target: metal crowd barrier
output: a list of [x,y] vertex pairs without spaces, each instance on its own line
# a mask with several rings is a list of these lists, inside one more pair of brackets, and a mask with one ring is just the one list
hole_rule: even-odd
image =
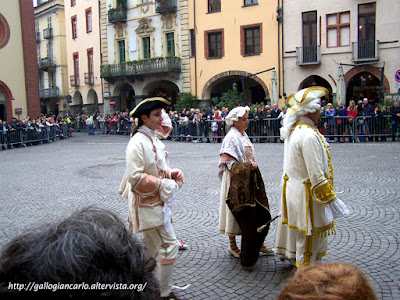
[[17,147],[21,146],[24,147],[37,144],[50,142],[67,137],[71,137],[72,135],[71,127],[67,124],[61,124],[59,125],[34,127],[30,127],[21,129],[13,129],[4,131],[0,130],[0,147],[3,149]]
[[332,118],[326,117],[322,117],[318,127],[328,140],[332,141],[345,142],[347,137],[348,142],[384,141],[392,135],[391,128],[391,123],[392,117],[389,115],[383,115],[381,116],[358,116],[355,120],[351,117],[342,117],[336,116]]
[[[125,121],[121,123],[120,121],[114,122],[110,122],[108,121],[104,122],[100,122],[96,120],[94,120],[94,133],[97,134],[102,134],[103,132],[102,126],[104,126],[104,134],[116,134],[129,135],[130,131],[132,127],[132,122],[128,121]],[[74,131],[81,132],[88,132],[88,126],[86,125],[86,121],[80,120],[79,121],[75,121],[73,125]]]
[[[375,117],[371,116],[359,117],[355,119],[349,116],[336,116],[331,118],[323,116],[317,126],[319,130],[329,141],[346,142],[381,141],[385,141],[387,138],[392,136],[391,123],[392,117],[389,115]],[[172,120],[173,130],[169,138],[175,141],[216,142],[221,142],[228,129],[223,120],[219,121],[210,120],[193,123],[185,123],[178,121]],[[280,130],[282,118],[269,118],[260,120],[250,119],[246,133],[253,142],[276,142],[280,140]]]

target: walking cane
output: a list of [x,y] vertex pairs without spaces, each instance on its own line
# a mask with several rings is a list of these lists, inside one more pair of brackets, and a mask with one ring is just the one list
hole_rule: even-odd
[[281,216],[280,212],[279,214],[269,221],[263,225],[257,228],[257,232],[259,233],[263,231],[267,226],[279,217]]

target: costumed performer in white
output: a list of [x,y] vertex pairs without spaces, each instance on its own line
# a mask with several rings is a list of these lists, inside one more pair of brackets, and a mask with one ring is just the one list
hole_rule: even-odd
[[[235,257],[240,258],[240,250],[237,246],[236,237],[242,234],[240,226],[226,203],[230,186],[231,178],[231,174],[230,173],[232,164],[236,161],[242,163],[251,162],[251,169],[256,171],[257,167],[254,156],[254,147],[247,134],[245,131],[249,125],[248,113],[250,110],[249,106],[243,107],[239,106],[231,110],[225,118],[226,125],[231,127],[223,140],[220,151],[219,169],[218,176],[221,180],[220,199],[219,222],[219,230],[220,234],[224,234],[229,236],[229,241],[228,252]],[[273,253],[273,250],[264,245],[263,244],[260,251],[267,253]]]
[[[159,139],[168,139],[168,138],[171,133],[173,129],[173,126],[171,120],[169,116],[166,112],[165,109],[162,109],[161,112],[163,120],[159,129],[156,129],[156,134]],[[179,240],[179,250],[187,250],[189,247],[183,240]],[[166,152],[166,157],[168,157],[168,152]]]
[[325,138],[316,128],[321,116],[321,97],[328,95],[327,89],[320,87],[309,87],[289,96],[287,102],[291,107],[284,119],[280,138],[284,140],[284,158],[281,203],[281,217],[276,228],[275,245],[275,253],[285,257],[290,260],[292,265],[299,267],[309,266],[326,255],[328,244],[328,235],[335,234],[335,219],[348,213],[348,209],[342,201],[338,199],[335,193],[333,181],[334,177],[329,145]]
[[160,287],[162,299],[176,299],[170,287],[171,275],[178,251],[179,242],[176,238],[171,222],[171,207],[184,181],[183,173],[178,169],[170,169],[167,164],[165,146],[157,137],[156,130],[160,128],[163,120],[161,109],[171,103],[160,96],[143,100],[130,113],[130,117],[138,118],[138,125],[132,129],[131,138],[126,149],[126,170],[120,186],[120,194],[129,200],[128,220],[133,233],[142,233],[148,250],[152,256],[159,257],[160,271]]

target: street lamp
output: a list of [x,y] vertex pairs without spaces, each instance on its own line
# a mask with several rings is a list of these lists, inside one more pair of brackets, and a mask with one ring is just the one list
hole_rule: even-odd
[[235,81],[232,85],[232,89],[235,91],[237,91],[238,85]]
[[367,80],[367,79],[363,77],[362,79],[361,77],[361,86],[364,87],[366,86]]

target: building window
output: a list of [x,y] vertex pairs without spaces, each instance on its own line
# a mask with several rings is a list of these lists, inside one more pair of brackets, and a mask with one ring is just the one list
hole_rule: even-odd
[[196,48],[195,37],[195,33],[194,29],[190,29],[190,34],[191,50],[191,55],[193,58],[196,54],[196,50],[195,46]]
[[261,24],[257,24],[253,25],[241,26],[241,54],[245,56],[250,55],[256,55],[261,53],[262,52],[261,33]]
[[77,19],[76,15],[72,17],[71,16],[72,32],[72,38],[75,39],[77,38]]
[[208,0],[208,13],[220,12],[221,10],[221,1],[219,0]]
[[213,31],[205,32],[205,54],[206,58],[222,58],[224,55],[224,48],[223,44],[224,38],[224,34],[223,30],[217,30]]
[[142,39],[143,45],[143,58],[145,59],[149,59],[151,56],[150,39],[150,37],[145,37]]
[[53,56],[53,50],[52,43],[50,40],[47,44],[47,56],[49,60],[51,60]]
[[74,71],[74,80],[72,86],[79,86],[79,55],[78,53],[74,53],[73,55]]
[[48,78],[49,88],[54,88],[56,86],[55,73],[53,72],[49,72],[48,74]]
[[244,0],[244,6],[246,6],[258,4],[258,0]]
[[76,4],[76,0],[71,0],[71,7],[75,6]]
[[85,12],[86,16],[86,31],[87,33],[92,32],[92,15],[91,8],[88,9],[87,8]]
[[358,58],[373,58],[377,56],[376,49],[375,40],[376,18],[376,3],[368,3],[364,4],[359,4],[358,9],[358,45],[357,43]]
[[302,13],[302,19],[303,41],[303,62],[313,62],[317,61],[317,11],[312,11],[310,12],[306,12]]
[[331,47],[346,46],[350,45],[350,12],[342,12],[338,13],[332,14],[327,15],[327,47]]
[[141,3],[148,3],[150,1],[148,0],[142,0]]
[[39,22],[35,22],[35,32],[38,33],[40,32]]
[[47,18],[48,28],[52,28],[52,18],[50,17]]
[[374,41],[375,39],[375,31],[376,15],[375,17],[376,11],[376,4],[374,3],[369,3],[365,4],[360,4],[358,8],[358,41]]
[[93,84],[94,82],[94,76],[93,59],[93,48],[87,50],[88,64],[88,74],[89,84]]
[[174,38],[174,34],[173,32],[171,33],[167,33],[166,36],[166,40],[167,56],[175,56],[175,51]]
[[122,41],[118,41],[118,46],[119,60],[120,65],[121,63],[125,63],[126,62],[125,51],[125,40],[120,40]]

